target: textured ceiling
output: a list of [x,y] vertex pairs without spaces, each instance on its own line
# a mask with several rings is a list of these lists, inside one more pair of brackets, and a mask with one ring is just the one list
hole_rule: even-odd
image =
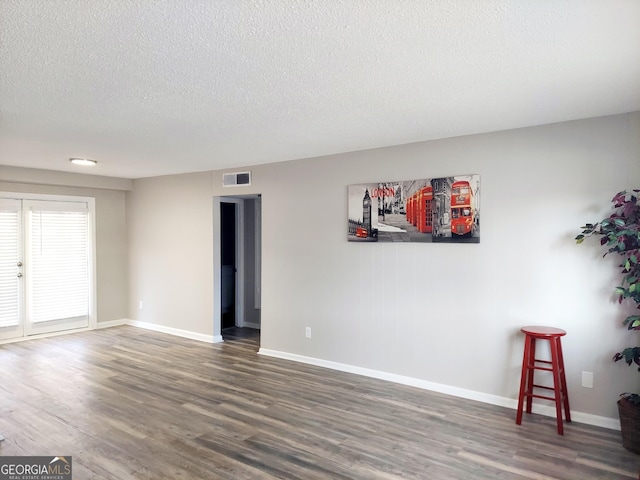
[[0,0],[0,165],[86,172],[70,164],[67,158],[79,156],[97,159],[100,163],[90,173],[132,178],[251,165],[640,110],[640,0],[218,0]]

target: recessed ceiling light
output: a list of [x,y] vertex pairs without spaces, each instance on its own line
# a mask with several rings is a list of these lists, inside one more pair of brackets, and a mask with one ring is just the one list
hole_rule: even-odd
[[70,158],[70,162],[76,165],[87,166],[93,166],[97,164],[97,161],[89,159],[81,158]]

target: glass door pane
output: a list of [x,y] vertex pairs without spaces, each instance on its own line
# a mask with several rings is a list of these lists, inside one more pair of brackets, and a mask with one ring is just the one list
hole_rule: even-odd
[[27,290],[26,329],[27,335],[88,327],[89,311],[89,270],[89,231],[88,208],[87,203],[79,202],[24,201],[24,205],[27,212]]

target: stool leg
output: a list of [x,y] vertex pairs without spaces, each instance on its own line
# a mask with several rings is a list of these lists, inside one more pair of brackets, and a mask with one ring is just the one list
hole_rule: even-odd
[[527,361],[528,375],[526,394],[526,412],[530,414],[532,411],[533,394],[534,386],[534,380],[536,347],[536,337],[529,337],[530,345],[529,352],[529,356]]
[[525,339],[524,351],[522,365],[521,378],[519,394],[516,420],[516,424],[520,425],[522,420],[523,410],[523,404],[525,395],[525,391],[529,388],[527,386],[527,382],[529,375],[529,370],[528,366],[529,364],[530,350],[532,341],[531,337],[527,335]]
[[562,389],[560,375],[559,355],[558,351],[559,347],[559,342],[558,338],[550,338],[552,371],[553,376],[554,394],[556,409],[557,424],[558,434],[563,435],[562,399]]
[[567,422],[571,422],[571,418],[570,411],[568,394],[564,364],[561,340],[562,339],[558,338],[558,355],[560,370],[560,377],[562,389],[563,399],[565,414],[565,418]]

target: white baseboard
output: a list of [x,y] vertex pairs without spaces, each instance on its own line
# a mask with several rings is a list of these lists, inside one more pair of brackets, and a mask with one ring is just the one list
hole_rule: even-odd
[[[322,367],[402,384],[449,395],[513,409],[517,409],[517,400],[510,398],[483,393],[405,376],[390,373],[331,361],[284,352],[260,348],[258,353],[263,355]],[[572,421],[620,431],[620,423],[618,419],[604,417],[573,411],[571,413]],[[533,404],[533,413],[555,418],[556,412],[554,407]]]
[[96,322],[95,328],[87,327],[78,329],[66,330],[35,335],[0,340],[0,344],[20,342],[23,341],[64,335],[88,331],[90,330],[97,329],[109,328],[128,324],[129,320],[127,319],[120,319],[106,322]]
[[104,322],[97,322],[96,327],[96,329],[108,328],[125,325],[128,325],[129,320],[125,318],[123,319],[116,320]]
[[[222,343],[224,338],[220,335],[207,335],[180,329],[123,318],[116,320],[96,323],[95,329],[101,329],[127,325],[168,334],[208,343]],[[41,338],[44,338],[87,331],[91,330],[91,328],[80,328],[82,329],[68,330],[24,337],[20,337],[9,339],[1,339],[0,344],[12,343]]]
[[190,339],[210,343],[216,343],[216,336],[208,335],[189,331],[150,323],[133,320],[128,320],[127,324],[136,327],[168,334]]
[[84,328],[66,330],[39,334],[0,340],[0,345],[4,344],[15,343],[24,341],[41,339],[53,337],[57,336],[61,336],[75,333],[86,332],[92,329],[88,327],[82,327]]
[[[571,410],[571,417],[573,422],[586,424],[619,431],[621,430],[619,418],[609,418]],[[549,406],[542,406],[534,404],[532,409],[534,413],[555,418],[556,414],[555,407]],[[517,409],[517,402],[513,400],[514,404],[513,409]]]
[[125,325],[146,329],[181,337],[209,343],[220,343],[224,341],[221,335],[212,336],[175,328],[128,319],[123,319],[106,322],[101,322],[97,324],[97,329],[115,327]]

